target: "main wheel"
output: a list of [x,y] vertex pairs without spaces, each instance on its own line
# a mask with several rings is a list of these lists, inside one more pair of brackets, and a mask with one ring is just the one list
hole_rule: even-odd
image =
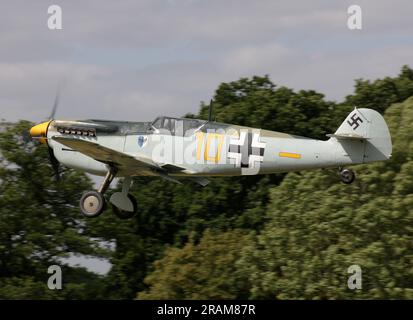
[[88,191],[83,194],[80,200],[80,209],[83,215],[89,218],[93,218],[98,216],[104,211],[105,207],[105,200],[102,194],[98,192],[94,191]]
[[114,205],[112,205],[112,210],[115,215],[120,219],[129,219],[133,217],[136,214],[137,210],[137,202],[135,198],[132,195],[128,194],[127,196],[130,201],[132,202],[133,206],[133,211],[128,211],[122,210],[117,207]]
[[344,184],[351,184],[355,179],[355,174],[352,170],[348,169],[344,169],[340,172],[341,180]]

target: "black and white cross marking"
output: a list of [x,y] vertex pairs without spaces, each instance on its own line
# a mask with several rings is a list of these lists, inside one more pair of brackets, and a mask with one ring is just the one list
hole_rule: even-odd
[[236,167],[247,168],[255,168],[256,164],[262,162],[264,154],[265,148],[265,143],[259,141],[260,137],[259,133],[254,133],[242,131],[239,138],[231,139],[228,152],[228,158],[234,160]]
[[361,125],[359,124],[364,122],[363,121],[357,114],[358,113],[353,113],[355,114],[352,114],[350,118],[351,118],[352,122],[351,123],[348,119],[347,122],[350,126],[352,126],[353,130],[355,130]]

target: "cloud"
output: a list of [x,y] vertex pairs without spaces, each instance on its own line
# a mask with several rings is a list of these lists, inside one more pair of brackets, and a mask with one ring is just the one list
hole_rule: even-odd
[[292,58],[297,56],[293,50],[279,44],[270,42],[263,45],[251,46],[246,46],[235,50],[227,55],[227,56],[222,62],[222,67],[226,69],[228,72],[235,73],[241,70],[244,75],[257,73],[262,74],[268,72],[270,66],[272,66],[285,63],[288,59],[290,62]]
[[265,0],[257,2],[242,0],[213,1],[191,0],[126,0],[121,2],[90,0],[79,2],[59,0],[53,1],[63,8],[63,31],[51,31],[47,29],[47,11],[50,1],[42,0],[33,2],[5,0],[0,3],[0,35],[2,42],[0,49],[0,117],[10,120],[22,119],[43,120],[49,113],[58,84],[65,78],[65,84],[58,116],[64,118],[94,118],[150,120],[161,113],[176,116],[198,111],[200,100],[209,101],[216,87],[222,82],[236,80],[240,77],[269,74],[275,83],[298,89],[315,89],[326,94],[329,99],[339,100],[352,91],[353,80],[360,77],[373,78],[397,74],[403,64],[413,64],[413,41],[410,36],[413,29],[411,15],[413,4],[401,1],[371,0],[358,0],[363,12],[363,31],[349,31],[346,26],[347,8],[353,1],[326,2],[321,0],[304,2],[296,0],[282,1]]

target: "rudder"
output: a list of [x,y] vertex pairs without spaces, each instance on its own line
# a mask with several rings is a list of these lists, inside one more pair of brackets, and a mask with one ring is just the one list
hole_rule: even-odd
[[[386,160],[391,157],[392,145],[390,133],[387,125],[383,117],[375,110],[364,108],[359,109],[355,108],[347,117],[332,137],[336,138],[342,145],[344,149],[348,150],[349,155],[355,163],[363,163]],[[355,144],[360,141],[364,141],[362,149],[361,147]]]

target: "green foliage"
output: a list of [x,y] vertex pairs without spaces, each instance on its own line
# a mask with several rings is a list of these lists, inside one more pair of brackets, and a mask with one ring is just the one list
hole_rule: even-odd
[[[402,104],[393,106],[386,114],[395,144],[392,161],[356,167],[358,179],[352,187],[339,184],[336,172],[320,171],[288,174],[284,180],[272,181],[267,177],[248,180],[245,185],[238,179],[231,180],[245,191],[239,216],[225,216],[222,221],[244,221],[235,227],[256,231],[258,235],[242,248],[242,257],[235,262],[236,269],[229,275],[218,276],[217,282],[229,280],[227,276],[244,281],[244,287],[249,289],[249,298],[274,299],[412,298],[412,239],[412,183],[411,144],[412,138],[409,124],[413,119],[412,99]],[[267,78],[255,77],[251,80],[245,79],[220,86],[215,97],[216,114],[220,121],[279,130],[273,121],[288,122],[291,116],[294,120],[283,131],[308,135],[307,131],[319,124],[323,128],[313,132],[313,136],[321,136],[336,129],[352,107],[344,105],[331,105],[322,101],[322,96],[313,92],[301,92],[297,94],[285,88],[276,89]],[[190,299],[197,296],[196,278],[203,279],[198,274],[195,278],[190,272],[179,273],[177,284],[173,279],[177,270],[189,270],[195,265],[204,271],[201,265],[213,263],[215,257],[228,251],[217,252],[214,247],[200,246],[196,249],[190,244],[180,249],[170,249],[163,258],[154,264],[154,270],[146,279],[149,289],[139,294],[138,298],[175,298]],[[200,207],[205,209],[196,213],[201,229],[189,228],[187,232],[202,229],[208,221],[215,221],[209,228],[214,228],[216,220],[205,214],[215,198],[224,197],[235,198],[238,192],[226,193],[212,184],[198,196],[208,199]],[[352,291],[347,288],[347,267],[358,263],[363,269],[363,291]],[[284,92],[286,113],[274,103],[250,106],[265,95],[273,97],[278,92]],[[404,67],[400,77],[392,80],[398,83],[400,92],[409,92],[413,80],[408,76],[410,68]],[[190,250],[202,257],[202,263],[178,259]],[[384,102],[372,109],[387,108],[392,101],[400,102],[387,91]],[[196,191],[190,198],[189,207],[181,204],[183,212],[188,212],[199,199]],[[265,123],[257,124],[255,115],[267,108],[272,108],[270,113],[261,116]],[[217,291],[214,298],[225,298],[231,295],[231,291]],[[215,217],[227,211],[223,201],[222,207],[214,208]],[[189,227],[191,218],[187,216],[181,226],[181,232]],[[353,97],[363,101],[365,93],[359,90]],[[367,91],[374,89],[375,83],[364,85]],[[219,224],[215,231],[226,230],[225,225]],[[214,197],[208,197],[209,187],[214,189]],[[200,112],[205,118],[207,110],[205,105]],[[200,242],[212,241],[209,236],[208,241],[201,237]],[[236,201],[226,205],[232,207]],[[312,126],[305,127],[311,120]],[[364,107],[373,107],[369,105],[358,105]],[[312,106],[312,100],[318,107]],[[274,118],[268,114],[277,114]],[[245,297],[243,290],[240,296]]]
[[[219,86],[215,94],[213,107],[217,121],[254,127],[323,139],[325,135],[335,129],[342,119],[341,115],[344,108],[344,114],[348,112],[348,107],[339,106],[332,102],[324,102],[324,95],[311,90],[307,91],[302,90],[297,93],[285,87],[277,88],[267,76],[261,77],[256,76],[251,79],[244,78],[230,83],[224,83]],[[209,105],[202,104],[199,117],[207,119]]]
[[240,230],[233,230],[216,235],[207,229],[199,243],[194,243],[193,238],[181,249],[171,247],[167,249],[163,258],[155,262],[155,271],[144,280],[150,287],[150,291],[138,293],[138,299],[244,299],[249,295],[248,275],[238,272],[235,263],[240,257],[241,249],[250,242],[250,237]]
[[[351,299],[355,298],[372,299],[413,299],[413,242],[413,228],[411,222],[413,218],[413,182],[411,178],[413,171],[413,134],[408,126],[413,120],[413,97],[405,102],[391,107],[386,115],[394,142],[393,159],[388,163],[383,162],[356,167],[359,177],[353,185],[349,186],[338,183],[336,172],[322,171],[288,174],[279,187],[271,189],[271,200],[267,208],[268,221],[255,238],[238,236],[241,246],[235,246],[231,239],[222,238],[218,235],[204,234],[198,246],[190,242],[181,249],[173,248],[167,250],[165,257],[154,264],[155,270],[145,279],[150,289],[137,295],[141,299],[251,298],[260,299]],[[361,265],[363,275],[363,289],[354,291],[347,288],[348,267],[355,264]],[[235,259],[229,261],[219,259],[228,255]],[[238,285],[220,286],[232,282]],[[217,259],[222,269],[216,266]],[[234,292],[232,288],[242,288]],[[231,233],[222,233],[226,237]]]
[[[234,228],[259,229],[264,222],[265,204],[267,197],[267,185],[272,181],[267,177],[263,179],[258,177],[243,178],[239,179],[232,178],[222,179],[213,179],[207,189],[193,184],[179,185],[154,178],[138,178],[130,192],[136,197],[139,208],[137,215],[133,220],[119,221],[109,212],[90,222],[91,232],[97,236],[104,234],[116,244],[116,249],[111,259],[113,266],[108,276],[108,296],[117,299],[132,297],[145,288],[143,280],[152,268],[152,263],[157,259],[161,258],[166,245],[183,246],[188,240],[190,234],[194,240],[200,239],[205,229],[224,231]],[[259,180],[256,184],[251,187],[251,182]]]
[[[61,258],[67,258],[70,252],[81,254],[103,256],[105,252],[97,247],[97,243],[91,240],[87,233],[85,220],[81,218],[76,204],[83,190],[91,188],[90,181],[82,174],[67,170],[63,175],[61,182],[57,182],[51,177],[52,173],[49,163],[46,147],[33,142],[25,143],[21,135],[29,129],[31,123],[21,122],[0,133],[0,285],[0,298],[54,298],[65,297],[69,298],[84,297],[81,289],[66,297],[68,290],[59,293],[50,293],[46,286],[48,276],[47,269],[51,264],[60,264]],[[76,285],[68,283],[68,287]]]
[[[351,186],[340,185],[335,172],[319,171],[274,175],[225,178],[214,178],[205,189],[191,183],[178,185],[155,178],[138,178],[131,191],[138,200],[138,214],[133,220],[119,221],[108,211],[97,219],[83,219],[77,206],[82,192],[92,188],[90,181],[82,174],[67,170],[60,183],[54,181],[47,157],[47,148],[33,143],[24,143],[21,133],[31,125],[22,121],[0,135],[0,299],[78,299],[95,298],[132,299],[138,291],[140,299],[251,298],[283,299],[288,298],[412,298],[412,211],[413,172],[411,136],[412,100],[396,105],[413,95],[413,71],[406,65],[397,77],[372,81],[356,80],[355,92],[342,103],[326,101],[323,95],[312,90],[298,91],[276,86],[267,76],[247,78],[219,85],[214,95],[214,113],[218,121],[243,125],[323,139],[326,133],[333,133],[354,105],[373,108],[386,114],[395,144],[392,161],[357,167],[358,180]],[[64,290],[56,292],[46,289],[47,267],[58,262],[70,252],[101,257],[109,256],[113,267],[105,277],[94,275],[80,268],[64,267]],[[363,269],[363,291],[352,291],[347,288],[347,267],[358,263]],[[114,245],[115,251],[98,248],[96,239]],[[207,119],[208,107],[202,103],[199,115],[188,116]]]
[[354,105],[358,107],[371,108],[383,113],[386,109],[389,106],[393,103],[401,102],[413,95],[413,70],[405,64],[397,78],[393,78],[387,77],[373,81],[360,79],[356,80],[355,91],[354,95],[347,96],[345,103],[350,105]]
[[[181,246],[187,242],[190,234],[197,240],[201,238],[204,230],[209,229],[223,232],[236,228],[251,230],[260,230],[265,222],[266,206],[269,200],[269,188],[279,184],[285,175],[223,178],[214,178],[206,189],[192,184],[179,185],[152,178],[138,178],[131,192],[138,199],[139,208],[138,215],[133,223],[129,223],[129,231],[118,230],[115,222],[106,220],[103,227],[96,234],[113,234],[113,241],[118,244],[112,260],[114,266],[109,275],[112,283],[116,283],[117,290],[109,290],[112,298],[133,297],[134,292],[144,290],[143,281],[146,274],[152,270],[152,262],[162,257],[163,248],[167,245]],[[323,95],[313,91],[301,91],[296,93],[286,87],[277,88],[266,76],[239,80],[234,82],[221,84],[214,95],[214,112],[219,121],[269,129],[316,137],[322,137],[336,128],[343,118],[332,121],[337,113],[334,109],[340,110],[345,108],[323,100]],[[199,117],[207,118],[208,106],[202,106]],[[134,268],[131,263],[137,264],[139,268]],[[131,235],[125,238],[125,232]]]
[[[302,174],[289,173],[279,188],[272,189],[268,215],[270,220],[256,239],[256,243],[245,248],[243,260],[238,265],[251,275],[250,280],[253,285],[251,292],[251,298],[282,299],[350,299],[355,298],[378,299],[413,299],[413,244],[411,240],[413,236],[413,228],[411,222],[413,218],[412,172],[413,134],[409,127],[413,119],[413,97],[403,103],[395,105],[388,109],[386,117],[392,134],[394,146],[393,158],[390,162],[367,165],[357,167],[358,178],[353,185],[347,186],[336,183],[336,177],[331,173],[319,171]],[[362,269],[363,275],[362,290],[349,290],[347,286],[348,273],[346,268],[357,263]]]

